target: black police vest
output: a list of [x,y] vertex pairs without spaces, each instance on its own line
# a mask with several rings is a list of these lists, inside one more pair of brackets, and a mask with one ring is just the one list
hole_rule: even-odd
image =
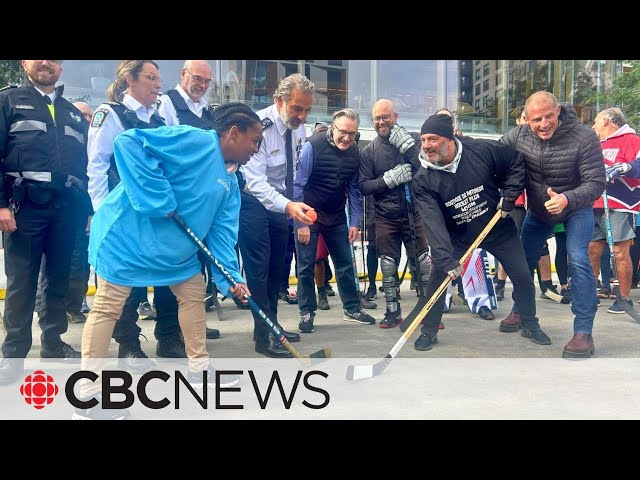
[[3,148],[2,169],[4,174],[13,178],[21,177],[27,180],[42,183],[43,187],[58,189],[63,187],[69,174],[81,180],[86,177],[87,159],[87,135],[88,125],[81,112],[62,96],[63,86],[56,87],[57,97],[54,104],[55,110],[55,120],[53,119],[42,94],[37,91],[27,79],[22,86],[10,86],[0,90],[1,106],[0,137],[5,143]]
[[312,136],[307,141],[312,144],[314,159],[312,172],[303,190],[303,201],[321,212],[329,214],[336,214],[344,211],[345,203],[345,196],[350,180],[358,173],[360,163],[359,150],[355,144],[345,151],[341,150],[330,144],[326,136],[326,131]]
[[[150,119],[149,123],[143,121],[138,118],[135,112],[119,102],[109,102],[107,103],[117,115],[122,123],[125,130],[136,128],[142,129],[157,128],[161,126],[165,126],[165,121],[161,116],[154,112]],[[108,186],[110,192],[120,183],[120,178],[114,156],[113,154],[110,159],[110,166],[108,172]]]
[[184,99],[177,90],[171,89],[165,93],[170,99],[176,111],[180,124],[187,125],[208,130],[212,129],[212,115],[209,107],[203,109],[202,113],[202,117],[199,117],[190,110]]

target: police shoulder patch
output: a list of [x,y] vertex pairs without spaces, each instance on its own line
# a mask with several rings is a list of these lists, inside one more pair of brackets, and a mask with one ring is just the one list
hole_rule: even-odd
[[275,123],[269,118],[267,117],[262,120],[263,131],[267,129],[273,125]]
[[107,117],[110,111],[104,108],[99,108],[94,112],[91,123],[90,127],[101,127]]

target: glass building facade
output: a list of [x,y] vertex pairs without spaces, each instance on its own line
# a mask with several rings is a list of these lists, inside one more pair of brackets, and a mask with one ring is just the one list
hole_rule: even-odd
[[[613,80],[622,68],[622,62],[615,60],[209,60],[213,70],[213,82],[207,93],[207,101],[218,104],[240,100],[256,110],[272,104],[272,95],[279,81],[291,73],[303,73],[315,83],[317,91],[315,104],[307,120],[308,126],[317,121],[329,122],[334,112],[346,106],[360,112],[362,140],[370,140],[375,136],[370,119],[371,108],[376,99],[387,98],[393,101],[399,114],[398,123],[411,130],[418,130],[426,118],[440,108],[446,107],[455,113],[459,127],[467,135],[496,138],[514,126],[520,108],[531,93],[541,90],[553,92],[559,101],[574,104],[582,123],[591,123],[598,111],[610,105],[587,105],[587,100],[596,92],[602,92],[611,88]],[[105,100],[106,87],[113,81],[118,60],[64,60],[60,82],[65,84],[65,96],[70,99],[87,101],[94,108]],[[173,88],[178,82],[183,60],[157,60],[164,81],[163,89]]]

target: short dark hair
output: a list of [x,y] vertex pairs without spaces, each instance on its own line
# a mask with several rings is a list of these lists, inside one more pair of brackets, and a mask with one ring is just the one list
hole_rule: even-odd
[[261,123],[259,116],[249,107],[242,103],[238,102],[233,102],[218,106],[212,113],[212,128],[221,136],[227,133],[233,126],[237,126],[240,131],[244,132],[250,127],[257,123]]

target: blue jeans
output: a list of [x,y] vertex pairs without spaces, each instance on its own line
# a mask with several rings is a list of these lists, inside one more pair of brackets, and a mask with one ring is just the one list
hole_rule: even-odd
[[[591,334],[595,315],[597,309],[596,284],[595,277],[589,260],[588,249],[593,232],[594,224],[594,215],[591,207],[572,210],[565,220],[567,254],[572,286],[572,301],[571,308],[574,315],[574,333]],[[528,266],[532,270],[536,267],[545,241],[555,225],[545,223],[529,211],[523,223],[521,233],[521,239],[527,259]],[[517,305],[512,309],[517,312]]]
[[314,273],[318,234],[322,233],[323,237],[333,261],[339,294],[345,310],[352,312],[360,310],[360,301],[359,294],[355,281],[355,276],[348,237],[348,227],[346,223],[342,223],[332,226],[321,226],[317,224],[310,225],[310,241],[305,246],[298,241],[296,231],[296,242],[298,278],[297,296],[301,315],[317,311],[317,302],[314,284]]

